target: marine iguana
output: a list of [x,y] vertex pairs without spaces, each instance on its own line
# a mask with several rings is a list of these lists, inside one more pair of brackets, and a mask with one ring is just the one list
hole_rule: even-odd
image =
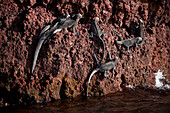
[[124,45],[127,49],[128,52],[130,52],[129,47],[133,46],[135,43],[136,47],[138,47],[138,43],[142,41],[142,38],[141,37],[137,37],[133,38],[131,36],[127,36],[131,38],[129,39],[123,40],[121,36],[115,31],[113,30],[118,37],[119,37],[121,41],[117,41],[117,45],[118,44]]
[[90,28],[91,33],[87,35],[90,37],[97,36],[95,37],[99,38],[99,41],[100,39],[103,45],[103,50],[104,54],[103,52],[103,57],[101,63],[104,59],[105,53],[105,44],[102,38],[101,37],[103,34],[105,36],[107,34],[102,31],[101,30],[97,24],[99,22],[99,18],[97,16],[93,21]]
[[62,30],[62,28],[68,28],[73,26],[73,33],[77,34],[75,31],[75,26],[78,25],[78,22],[80,18],[82,18],[81,14],[74,14],[73,17],[75,19],[72,19],[67,16],[65,17],[67,18],[60,18],[59,21],[54,22],[54,25],[48,29],[48,27],[43,29],[42,33],[39,34],[43,34],[40,39],[38,43],[35,51],[34,58],[33,62],[32,69],[31,73],[33,73],[36,63],[36,62],[38,55],[39,52],[42,45],[44,41],[48,41],[49,37],[50,37],[57,32]]
[[[80,35],[75,31],[75,27],[78,25],[78,21],[82,18],[82,15],[80,14],[74,14],[71,19],[69,19],[63,22],[64,23],[59,23],[56,28],[58,29],[53,28],[55,29],[54,33],[55,33],[60,30],[64,28],[67,28],[72,27],[73,29],[73,33],[76,35]],[[73,18],[75,19],[72,19]]]
[[[83,17],[82,16],[81,14],[74,14],[72,17],[72,18],[67,17],[64,21],[64,18],[63,20],[59,19],[60,20],[57,24],[53,24],[55,25],[48,31],[50,35],[51,34],[52,35],[58,32],[59,31],[61,31],[64,27],[65,29],[68,28],[72,27],[73,28],[73,32],[75,35],[79,35],[75,30],[75,28],[78,24],[79,20]],[[44,42],[44,44],[48,41],[51,36],[49,36]]]
[[140,18],[139,21],[139,28],[138,26],[139,33],[139,37],[131,38],[133,37],[127,35],[127,34],[125,35],[131,39],[123,40],[122,38],[117,32],[113,30],[118,37],[119,37],[121,41],[117,41],[117,44],[123,44],[126,48],[127,46],[127,51],[130,52],[129,50],[129,46],[130,48],[133,44],[137,45],[135,46],[138,47],[138,45],[142,45],[144,42],[145,41],[146,43],[146,39],[144,35],[144,31],[143,28],[144,24],[142,20]]
[[95,58],[97,63],[97,67],[94,69],[90,75],[87,86],[87,97],[88,95],[88,87],[90,83],[90,81],[92,77],[95,73],[99,71],[104,73],[105,78],[106,77],[108,77],[110,76],[106,74],[107,69],[109,72],[112,68],[112,71],[114,71],[116,63],[117,63],[118,59],[118,57],[116,57],[112,60],[110,53],[109,51],[109,59],[111,59],[107,62],[103,64],[99,64],[98,60],[95,53],[94,52],[94,56]]
[[55,30],[57,25],[60,23],[61,24],[70,18],[70,15],[63,15],[65,16],[61,16],[56,19],[49,25],[48,25],[41,31],[39,39],[40,37],[41,39],[41,36],[45,33],[50,35],[48,36],[47,37],[44,42],[44,45],[47,41],[48,43],[48,41],[52,36],[53,35],[55,34],[54,30]]
[[73,33],[76,35],[80,35],[76,32],[75,28],[78,24],[78,22],[82,17],[82,15],[80,14],[75,14],[71,17],[73,18],[68,18],[71,16],[67,16],[67,18],[65,19],[59,19],[60,21],[58,23],[54,24],[54,26],[48,31],[50,35],[51,33],[51,35],[47,37],[48,38],[44,41],[44,45],[51,37],[51,36],[59,31],[61,31],[64,27],[65,29],[68,28],[73,27]]

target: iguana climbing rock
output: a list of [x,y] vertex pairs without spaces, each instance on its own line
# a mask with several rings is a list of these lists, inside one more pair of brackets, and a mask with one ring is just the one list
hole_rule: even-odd
[[[46,43],[52,35],[59,31],[60,31],[64,28],[68,28],[73,26],[73,34],[74,32],[77,36],[77,33],[75,31],[75,26],[78,25],[78,22],[80,18],[82,18],[81,14],[74,14],[72,18],[68,18],[71,16],[65,16],[66,18],[63,17],[58,19],[58,22],[57,20],[52,24],[51,24],[50,28],[49,26],[43,29],[40,36],[41,36],[36,48],[35,52],[34,57],[32,68],[31,74],[32,73],[33,73],[36,63],[38,56],[38,54],[43,43]],[[73,18],[75,19],[72,19]]]
[[71,19],[69,19],[63,22],[64,23],[59,23],[57,26],[57,27],[56,31],[53,32],[57,33],[55,32],[64,28],[67,28],[72,27],[73,28],[73,32],[75,35],[79,35],[75,30],[75,28],[78,24],[79,20],[83,17],[82,16],[81,14],[74,14]]
[[123,40],[121,36],[115,31],[113,30],[118,37],[119,37],[121,41],[117,41],[117,45],[118,44],[124,45],[127,49],[128,52],[130,52],[129,48],[135,44],[136,46],[137,48],[138,46],[138,42],[139,44],[142,40],[142,38],[141,37],[137,37],[133,38],[131,36],[127,36],[131,38],[129,39]]
[[127,34],[125,35],[131,39],[122,40],[124,39],[117,33],[117,32],[113,30],[118,37],[119,37],[121,41],[117,41],[117,44],[122,44],[126,47],[128,52],[130,52],[129,48],[135,44],[137,48],[139,44],[140,45],[141,45],[145,42],[143,41],[146,41],[146,39],[144,35],[144,31],[143,28],[144,24],[142,20],[140,18],[139,20],[139,28],[138,26],[139,32],[139,37],[131,38],[133,37],[127,35]]
[[[42,37],[42,35],[46,32],[47,34],[53,35],[54,33],[51,34],[50,32],[52,32],[52,29],[55,29],[55,28],[58,25],[58,23],[63,23],[65,21],[70,18],[70,15],[64,15],[64,16],[61,16],[56,19],[50,24],[44,27],[43,30],[40,32],[39,39]],[[49,32],[47,33],[48,30]],[[49,38],[48,38],[49,41]],[[50,31],[49,30],[50,30]]]
[[101,30],[97,24],[99,22],[99,18],[97,16],[92,23],[90,29],[91,32],[89,32],[91,33],[87,35],[90,37],[96,36],[98,39],[99,37],[99,41],[100,39],[103,45],[103,57],[101,61],[101,63],[104,59],[105,53],[105,44],[102,38],[101,37],[103,34],[105,37],[106,34],[102,31]]
[[110,51],[109,53],[109,59],[111,60],[103,64],[99,64],[98,60],[95,53],[94,52],[94,56],[95,58],[97,63],[97,67],[94,69],[90,75],[89,80],[88,78],[87,91],[87,97],[88,95],[88,87],[90,83],[90,81],[92,77],[95,73],[99,71],[104,73],[105,78],[106,77],[108,77],[110,76],[106,74],[106,71],[109,70],[110,72],[110,70],[114,71],[116,63],[117,63],[118,59],[118,57],[115,57],[113,61],[110,54]]

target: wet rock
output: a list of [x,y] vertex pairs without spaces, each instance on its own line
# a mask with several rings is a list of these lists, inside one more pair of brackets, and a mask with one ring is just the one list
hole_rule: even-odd
[[[71,97],[75,97],[78,95],[85,94],[85,86],[88,78],[93,69],[97,66],[93,55],[93,51],[95,51],[100,62],[102,58],[103,50],[99,40],[95,37],[91,38],[87,36],[92,19],[97,16],[100,18],[99,27],[107,33],[107,35],[102,37],[106,46],[106,55],[102,63],[110,59],[109,58],[107,53],[108,49],[111,53],[112,58],[119,57],[119,61],[116,65],[115,72],[106,71],[110,78],[104,78],[102,73],[96,73],[92,78],[89,89],[89,94],[94,95],[103,95],[122,90],[121,86],[129,85],[136,86],[140,85],[145,86],[153,86],[155,78],[154,73],[159,69],[164,70],[164,74],[167,74],[167,78],[170,78],[168,72],[169,30],[169,24],[168,7],[167,1],[162,2],[156,1],[143,2],[132,0],[121,0],[117,1],[101,0],[92,1],[76,0],[68,1],[70,0],[54,1],[47,0],[39,1],[35,0],[23,1],[12,1],[2,1],[1,6],[2,13],[0,15],[1,18],[0,27],[1,36],[0,41],[0,57],[1,55],[0,64],[0,89],[2,89],[2,93],[0,93],[0,98],[9,104],[18,103],[30,103],[35,102],[37,103],[48,102],[52,100]],[[49,41],[47,44],[43,45],[40,51],[34,73],[30,74],[34,54],[40,32],[44,26],[52,22],[58,16],[66,14],[74,14],[80,12],[83,16],[75,30],[81,35],[76,36],[72,33],[72,29],[69,29],[67,33],[64,30],[55,34]],[[134,47],[130,48],[131,53],[126,52],[126,48],[121,45],[116,46],[115,41],[119,39],[113,31],[115,30],[125,39],[129,38],[125,36],[125,32],[133,36],[138,36],[135,24],[138,25],[138,17],[144,21],[145,36],[148,41],[138,48]],[[125,54],[122,53],[118,50],[121,49]],[[25,6],[28,2],[29,4]]]

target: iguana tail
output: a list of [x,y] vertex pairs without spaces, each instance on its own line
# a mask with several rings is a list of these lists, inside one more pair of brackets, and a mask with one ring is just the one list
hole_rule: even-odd
[[121,41],[117,41],[117,44],[123,44],[123,42]]
[[103,57],[101,61],[101,63],[104,59],[105,53],[105,44],[102,38],[100,36],[99,38],[101,41],[103,45]]
[[41,37],[41,38],[38,43],[35,51],[33,63],[32,69],[31,73],[33,73],[36,63],[40,49],[45,39],[45,36]]
[[40,33],[39,38],[40,40],[41,36],[43,36],[44,33],[48,30],[50,30],[48,29],[52,26],[51,25],[47,25],[47,27],[46,25]]
[[88,96],[88,87],[90,83],[90,81],[92,77],[95,73],[99,71],[99,68],[95,68],[97,69],[94,69],[89,78],[87,86],[87,91],[86,95]]

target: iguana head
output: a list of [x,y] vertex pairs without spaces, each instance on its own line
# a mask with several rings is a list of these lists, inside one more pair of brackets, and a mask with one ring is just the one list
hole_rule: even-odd
[[70,15],[68,14],[64,16],[68,19],[69,17],[70,19]]
[[82,18],[82,15],[81,14],[77,14],[78,19],[79,18]]
[[142,41],[142,38],[140,37],[138,37],[137,41],[138,43]]
[[82,16],[79,12],[79,14],[73,14],[72,17],[77,19],[80,18],[78,19],[82,18]]

